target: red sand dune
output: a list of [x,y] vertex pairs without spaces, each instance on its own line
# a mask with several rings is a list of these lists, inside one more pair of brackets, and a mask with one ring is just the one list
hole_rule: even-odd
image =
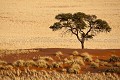
[[42,56],[50,56],[54,58],[55,58],[55,55],[54,55],[57,51],[61,51],[64,55],[64,57],[65,57],[69,56],[72,52],[76,50],[77,51],[80,53],[87,52],[92,55],[93,55],[94,59],[96,57],[98,57],[102,59],[106,59],[110,57],[110,56],[114,54],[115,55],[120,56],[120,49],[74,49],[60,48],[48,48],[44,49],[40,48],[41,49],[36,49],[34,50],[39,50],[39,52],[32,53],[22,54],[8,54],[3,56],[5,57],[0,57],[1,60],[4,60],[8,62],[12,62],[19,59],[24,59],[25,60],[29,59],[33,59],[33,57],[38,57],[39,55]]

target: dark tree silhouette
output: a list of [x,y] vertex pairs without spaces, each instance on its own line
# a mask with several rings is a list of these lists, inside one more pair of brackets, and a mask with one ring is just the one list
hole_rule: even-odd
[[84,48],[84,44],[85,40],[87,40],[93,38],[93,35],[94,37],[97,33],[104,32],[110,32],[111,30],[111,29],[107,22],[101,19],[97,19],[97,16],[95,15],[90,15],[80,12],[78,12],[73,14],[69,13],[64,13],[56,15],[55,19],[59,20],[56,22],[51,26],[50,25],[50,29],[52,29],[54,31],[64,28],[65,28],[66,32],[70,32],[75,35],[81,44],[83,50]]

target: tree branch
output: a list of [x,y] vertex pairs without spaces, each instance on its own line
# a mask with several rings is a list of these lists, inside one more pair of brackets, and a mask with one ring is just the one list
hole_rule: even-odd
[[92,25],[90,21],[90,28],[87,32],[84,37],[86,37],[88,35],[92,28]]

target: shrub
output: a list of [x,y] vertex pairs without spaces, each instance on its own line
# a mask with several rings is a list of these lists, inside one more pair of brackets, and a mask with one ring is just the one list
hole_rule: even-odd
[[63,53],[59,51],[55,53],[55,54],[59,61],[60,60],[61,62],[61,57],[63,54]]
[[77,69],[81,69],[81,68],[79,64],[73,63],[71,66],[71,68]]
[[106,63],[108,64],[105,64],[105,66],[110,67],[114,66],[110,63]]
[[6,65],[8,63],[5,61],[0,60],[0,65]]
[[77,57],[74,59],[70,59],[69,61],[66,57],[64,60],[64,64],[65,63],[70,65],[74,63],[81,65],[85,65],[85,64],[82,57]]
[[93,60],[91,55],[90,55],[86,52],[81,54],[80,54],[83,58],[85,61],[92,61]]
[[48,67],[48,63],[44,60],[39,60],[36,62],[38,67],[43,68],[47,68]]
[[69,57],[70,60],[73,60],[74,58],[73,54],[72,56],[71,54]]
[[91,62],[91,65],[89,65],[93,68],[98,68],[99,66],[99,64],[95,62]]
[[20,67],[24,66],[25,62],[24,60],[18,60],[14,62],[13,65],[19,67]]
[[64,60],[65,65],[66,64],[70,64],[74,62],[73,60],[70,60],[66,58]]
[[12,70],[13,68],[14,67],[10,65],[6,65],[5,68],[7,70]]
[[74,60],[74,62],[80,64],[81,65],[85,65],[85,64],[82,57],[76,57]]
[[104,66],[108,64],[108,62],[100,61],[99,65],[100,63],[100,66]]
[[58,62],[57,64],[57,62],[53,62],[52,64],[53,68],[62,68],[63,67],[63,63],[62,62]]
[[100,63],[100,60],[98,59],[95,60],[96,63]]
[[78,56],[79,55],[78,51],[73,51],[72,55],[74,56]]
[[37,59],[49,61],[53,61],[53,58],[48,56],[44,56],[46,57],[40,57]]
[[79,64],[77,64],[73,63],[69,69],[68,67],[68,73],[75,73],[75,74],[79,73],[79,72],[81,68]]
[[65,69],[60,70],[63,72],[67,72],[67,70]]
[[0,65],[0,70],[3,70],[1,69],[6,70],[12,70],[13,68],[14,67],[10,65],[2,66],[4,65]]
[[57,56],[62,56],[64,54],[60,51],[59,51],[54,54]]
[[115,61],[114,66],[119,67],[120,67],[120,62],[116,62]]
[[115,55],[112,55],[109,60],[109,62],[120,62],[120,57]]
[[104,66],[111,67],[112,65],[113,64],[106,62],[102,61],[98,64],[100,64],[100,66]]
[[112,67],[107,69],[106,68],[105,72],[118,73],[120,73],[120,68],[114,67]]
[[29,67],[30,66],[36,66],[37,65],[36,62],[35,62],[32,60],[29,60],[25,61],[25,66]]
[[4,69],[6,68],[2,65],[0,65],[0,70]]

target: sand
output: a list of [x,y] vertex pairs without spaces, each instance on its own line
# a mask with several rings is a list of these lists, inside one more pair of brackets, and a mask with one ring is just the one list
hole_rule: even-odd
[[112,29],[111,33],[105,34],[100,34],[93,39],[86,42],[85,45],[86,48],[108,48],[113,49],[111,48],[117,49],[115,48],[119,49],[120,47],[120,38],[119,34],[120,30],[120,22],[119,24],[120,18],[120,1],[118,0],[0,0],[0,48],[3,49],[15,49],[34,48],[39,48],[37,47],[46,48],[51,48],[49,47],[58,48],[80,48],[80,44],[77,40],[75,36],[67,35],[63,37],[61,37],[61,31],[56,32],[52,32],[49,28],[49,26],[53,24],[55,21],[54,17],[59,13],[68,13],[80,12],[78,11],[84,12],[88,14],[94,14],[98,16],[98,18],[101,18],[107,21],[109,21],[108,22],[112,28]]
[[[80,54],[86,52],[90,53],[89,54],[94,56],[95,59],[98,55],[99,60],[100,59],[107,59],[111,57],[111,55],[115,55],[120,56],[120,49],[83,49],[85,50],[80,49],[76,49],[62,48],[38,48],[34,50],[37,50],[37,52],[33,52],[29,53],[28,52],[22,53],[17,54],[19,53],[11,53],[13,52],[9,53],[7,52],[2,54],[1,52],[1,55],[0,60],[4,60],[10,63],[20,59],[27,60],[35,58],[33,57],[44,56],[49,56],[53,58],[55,58],[55,61],[57,59],[55,55],[55,53],[59,51],[63,53],[65,58],[66,57],[67,57],[71,55],[73,51],[78,51],[79,53]],[[28,50],[33,50],[31,49],[27,49]],[[25,50],[25,49],[21,49],[21,50]]]

